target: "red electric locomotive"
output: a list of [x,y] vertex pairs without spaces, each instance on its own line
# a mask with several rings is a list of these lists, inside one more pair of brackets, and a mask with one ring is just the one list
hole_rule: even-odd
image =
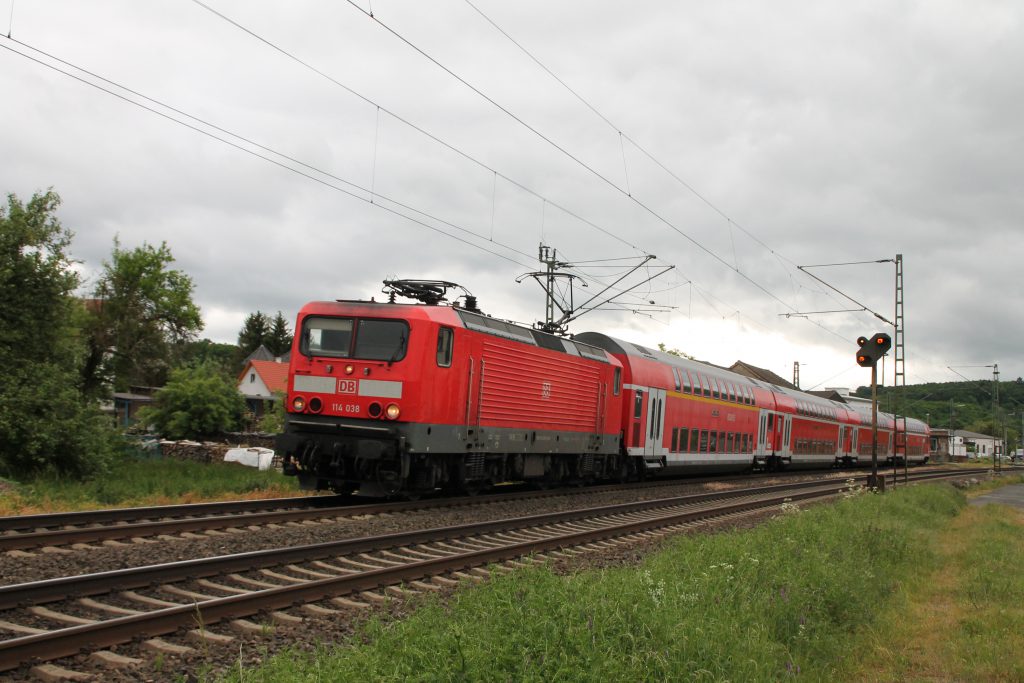
[[285,474],[298,475],[303,488],[350,492],[358,489],[361,495],[410,495],[442,489],[470,491],[508,480],[554,483],[626,476],[627,461],[620,449],[621,365],[599,348],[491,318],[467,306],[411,305],[357,301],[307,303],[299,313],[291,359],[286,426],[275,447],[283,456]]

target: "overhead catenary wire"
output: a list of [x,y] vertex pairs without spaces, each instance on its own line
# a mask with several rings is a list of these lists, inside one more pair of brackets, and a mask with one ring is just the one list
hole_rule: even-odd
[[[470,0],[465,0],[468,5],[540,68],[570,93],[614,131],[618,137],[625,167],[625,149],[622,144],[623,138],[629,142],[678,183],[727,222],[733,257],[733,269],[740,272],[733,229],[734,225],[756,243],[773,255],[787,271],[793,268],[799,269],[798,265],[761,240],[672,170],[645,147],[632,138],[613,122],[594,105],[573,88],[524,46],[485,13]],[[838,301],[828,290],[807,290],[827,296],[833,300]],[[632,191],[628,183],[628,169],[626,169],[627,191],[632,199]],[[821,325],[817,326],[824,330],[831,331]],[[790,317],[807,317],[805,316],[786,316]]]
[[[548,204],[569,216],[596,230],[645,255],[649,252],[623,238],[619,234],[602,227],[508,176],[435,135],[331,76],[326,72],[238,22],[200,0],[191,0],[195,4],[303,67],[318,75],[361,100],[373,106],[449,150],[476,164],[520,189],[540,199],[542,203],[542,239],[546,220],[545,210]],[[349,3],[376,21],[376,17],[356,5]],[[819,325],[824,330],[838,337],[837,333]],[[725,265],[731,268],[726,261],[719,259]],[[789,306],[780,299],[780,303]]]
[[[480,234],[473,231],[466,230],[460,226],[454,224],[446,221],[438,217],[425,212],[422,212],[415,208],[392,199],[384,197],[383,199],[393,203],[397,206],[400,206],[410,211],[412,211],[432,220],[448,225],[456,229],[464,231],[468,234],[472,235],[479,238],[482,237]],[[368,189],[359,185],[355,184],[343,179],[338,178],[318,169],[314,169],[316,173],[321,173],[329,177],[333,177],[340,182],[358,189],[358,191],[367,192],[372,199],[376,194],[372,186]],[[260,154],[255,154],[255,156],[259,157],[283,167],[294,172],[298,172],[295,169],[291,168],[277,160],[273,159],[268,159]],[[303,175],[307,175],[311,179],[329,186],[335,189],[341,189],[336,187],[330,183],[325,183],[322,178],[311,177],[306,174],[299,174]],[[397,215],[409,218],[408,216],[399,211],[395,211],[395,210],[391,208],[385,207],[386,209]],[[499,254],[495,254],[505,259],[516,263],[525,267],[525,265],[513,259],[509,259],[505,255]],[[504,248],[508,249],[523,256],[526,255],[522,252],[514,249],[505,245],[499,245]],[[268,151],[283,158],[290,158],[280,153],[275,151],[268,148]],[[439,230],[433,226],[426,226],[431,229],[441,233],[442,234],[450,236],[449,233]],[[388,113],[395,117],[396,119],[400,120],[408,125],[408,122],[401,118],[394,115],[392,112],[388,111]],[[229,141],[220,140],[234,146],[238,146],[237,144]],[[456,237],[460,241],[466,242],[468,245],[473,243],[465,240],[460,239]],[[198,131],[204,134],[209,135],[209,131]],[[242,150],[248,153],[253,154],[253,150]],[[522,187],[522,185],[514,181],[510,181],[517,185],[517,186]],[[162,117],[167,115],[161,112],[154,112],[159,113]],[[491,253],[495,253],[495,252],[485,249],[482,250]],[[638,247],[634,247],[640,252],[644,251]],[[593,226],[593,223],[588,221],[583,221]],[[303,163],[293,159],[294,162],[300,164]],[[559,206],[559,210],[565,210],[564,207]],[[552,202],[548,202],[554,206],[558,206]],[[579,217],[570,212],[566,212],[577,217]],[[366,201],[363,197],[356,197]],[[450,148],[452,147],[446,144],[445,146]],[[473,245],[477,248],[481,248],[477,245]],[[431,138],[437,140],[436,136]],[[227,134],[234,135],[233,133],[229,133]],[[498,174],[495,170],[495,174],[498,175]],[[507,176],[502,176],[507,179]],[[115,92],[110,94],[116,94]],[[187,125],[186,123],[181,125]],[[463,156],[467,156],[464,153]],[[119,97],[122,95],[118,95]],[[213,137],[217,136],[210,136]],[[702,294],[703,297],[703,291]]]
[[[381,194],[335,175],[234,132],[128,87],[19,40],[11,39],[14,43],[117,89],[200,124],[208,128],[245,143],[239,144],[184,121],[106,87],[2,44],[0,46],[27,59],[161,117],[287,170],[411,221],[419,225],[527,269],[527,264],[447,232],[385,205],[375,199],[384,201],[480,239],[487,239],[483,235]],[[353,189],[367,193],[366,197],[345,189],[244,146],[251,146],[341,183]],[[527,258],[532,256],[507,245],[497,242],[491,241],[502,248]],[[580,275],[584,280],[597,281],[593,276]]]
[[[624,189],[510,110],[473,85],[400,33],[360,6],[353,0],[345,0],[349,5],[419,54],[535,135],[607,185],[620,193],[653,218],[675,232],[722,265],[734,272],[770,298],[788,309],[795,311],[796,307],[780,297],[736,266],[732,265],[714,251],[681,229],[647,204],[632,196]],[[842,335],[809,318],[808,322],[839,339],[846,339]],[[200,0],[192,0],[200,4]]]
[[[0,47],[29,60],[161,117],[172,122],[303,177],[394,214],[460,242],[491,254],[521,267],[529,267],[527,264],[443,230],[395,209],[379,203],[370,202],[369,198],[335,184],[233,141],[161,111],[59,67],[0,43]],[[283,154],[174,108],[161,104],[169,110],[192,119],[218,131],[236,138],[265,151],[302,166],[312,171],[369,194],[368,189],[292,158]],[[11,41],[44,55],[130,93],[156,103],[157,101],[88,71],[12,38]],[[450,227],[472,234],[481,239],[487,239],[480,235],[423,211],[384,196],[375,195],[393,204]],[[504,248],[524,256],[530,256],[511,247],[500,245]]]
[[[788,262],[790,267],[797,267],[795,263],[767,244],[730,216],[727,213],[666,165],[649,150],[625,132],[586,98],[577,91],[502,27],[470,0],[464,0],[468,5],[540,68],[600,119],[618,135],[621,147],[623,140],[627,141],[680,185],[727,222],[732,240],[732,227],[734,226],[781,261]],[[736,259],[735,242],[733,241],[734,260]],[[625,164],[625,151],[623,145],[622,150],[623,159]]]

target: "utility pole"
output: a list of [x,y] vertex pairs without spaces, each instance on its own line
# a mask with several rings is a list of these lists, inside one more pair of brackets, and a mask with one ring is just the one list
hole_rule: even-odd
[[798,361],[794,361],[793,368],[793,385],[797,388],[795,389],[800,389],[800,364]]
[[993,363],[993,397],[994,417],[1002,422],[1003,430],[1003,443],[1002,452],[993,453],[993,471],[997,474],[1001,474],[1001,457],[1006,450],[1007,440],[1007,436],[1006,421],[1000,410],[999,395],[999,372],[998,363]]
[[904,467],[904,483],[908,483],[907,430],[907,416],[902,414],[906,404],[905,392],[906,388],[905,370],[904,313],[903,262],[902,254],[897,254],[895,261],[895,310],[894,333],[894,383],[892,391],[896,393],[894,408],[894,443],[893,452],[894,464],[899,461],[901,450]]

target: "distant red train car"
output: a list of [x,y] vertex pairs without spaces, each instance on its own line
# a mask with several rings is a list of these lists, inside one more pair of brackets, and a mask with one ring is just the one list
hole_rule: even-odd
[[[632,478],[665,472],[750,470],[851,465],[871,459],[871,409],[757,381],[726,369],[674,356],[590,331],[568,339],[486,316],[470,306],[337,301],[308,303],[299,313],[289,372],[286,427],[276,444],[287,474],[299,476],[302,487],[374,495],[414,495],[441,490],[470,492],[512,480],[552,485]],[[909,463],[928,461],[928,425],[908,418],[905,448],[896,456],[893,416],[879,412],[879,462],[891,462],[905,453]]]
[[275,446],[284,457],[285,473],[297,475],[303,487],[373,495],[412,494],[440,489],[471,490],[510,480],[551,482],[584,481],[626,474],[627,461],[620,448],[621,365],[600,348],[501,321],[464,308],[351,301],[308,303],[299,313],[291,359],[286,428]]

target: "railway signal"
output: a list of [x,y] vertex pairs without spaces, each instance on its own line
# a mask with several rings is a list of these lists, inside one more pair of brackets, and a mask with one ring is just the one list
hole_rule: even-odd
[[892,342],[890,336],[884,333],[877,333],[870,338],[862,336],[857,339],[857,343],[860,347],[856,356],[857,364],[863,367],[874,367],[879,359],[887,353],[891,347]]
[[879,477],[877,467],[877,362],[891,347],[891,337],[884,333],[877,333],[870,338],[862,336],[857,339],[859,350],[856,356],[857,363],[861,366],[871,368],[872,427],[872,472],[868,479],[868,487],[880,491],[884,490],[885,481],[883,477]]

